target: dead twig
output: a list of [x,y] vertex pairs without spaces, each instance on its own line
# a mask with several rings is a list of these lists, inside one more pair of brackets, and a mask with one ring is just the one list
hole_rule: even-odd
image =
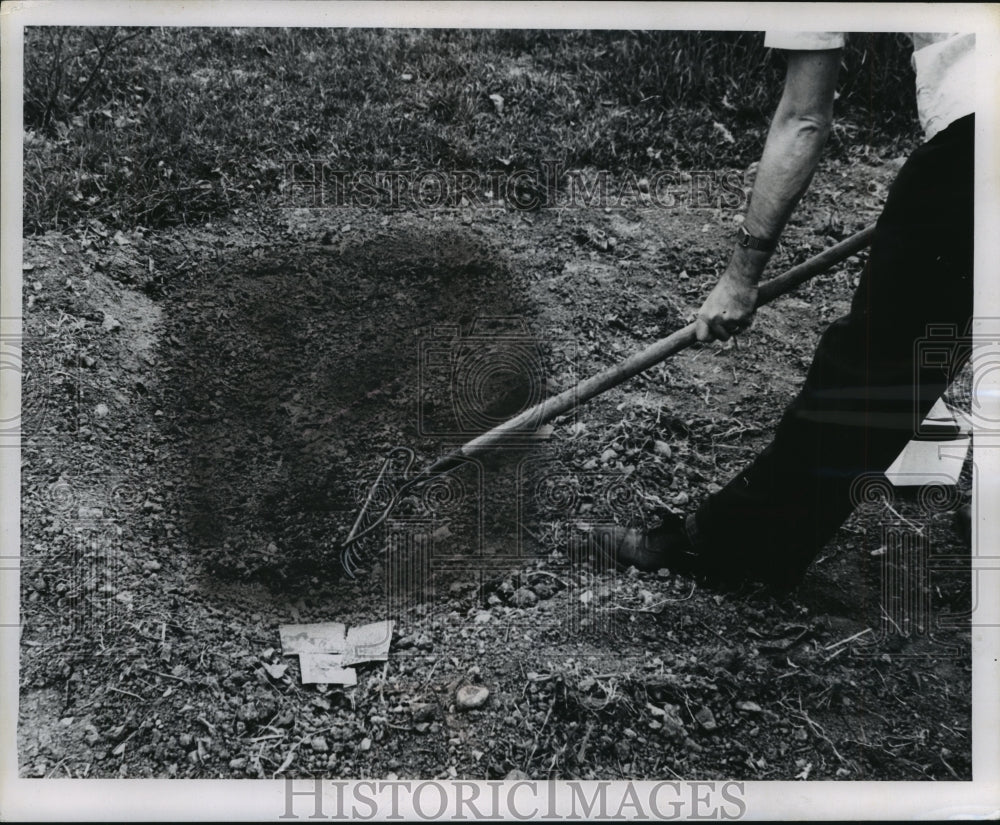
[[639,613],[660,613],[665,606],[670,603],[676,603],[686,601],[692,597],[697,585],[692,584],[691,589],[687,595],[681,598],[673,599],[664,599],[656,604],[645,608],[633,608],[622,605],[612,605],[600,609],[605,611],[618,610]]
[[594,726],[594,722],[588,722],[583,739],[577,753],[577,760],[580,764],[584,763],[589,742]]
[[190,687],[191,683],[188,679],[170,674],[158,671],[143,667],[138,667],[136,669],[149,674],[159,676],[163,678],[178,681]]
[[298,749],[304,740],[303,737],[296,742],[292,744],[278,769],[272,774],[272,779],[277,778],[277,776],[285,771],[291,764],[294,759]]
[[857,639],[874,631],[869,627],[839,641],[826,646],[822,650],[830,650],[839,647]]
[[565,752],[567,745],[563,744],[553,755],[546,773],[550,776],[555,768],[557,762]]
[[919,535],[923,535],[923,527],[918,525],[901,515],[888,501],[884,501],[884,506],[899,520],[914,530]]
[[891,617],[886,610],[884,605],[880,605],[880,610],[882,619],[889,622],[893,627],[899,635],[904,636],[905,635],[899,626]]
[[433,664],[430,671],[427,676],[422,683],[419,689],[420,693],[425,690],[431,679],[441,659],[437,658]]
[[553,696],[542,724],[538,731],[535,735],[532,748],[525,762],[524,768],[525,774],[527,772],[538,746],[541,736],[547,725],[555,703],[555,697]]
[[[705,629],[712,633],[724,643],[728,645],[731,642],[723,636],[717,631],[707,625],[704,621],[698,620],[698,623]],[[694,591],[694,586],[692,586],[692,595]],[[690,593],[688,597],[690,599]]]
[[140,701],[146,701],[145,698],[133,692],[118,688],[110,685],[108,689],[114,692],[126,695],[131,697]]
[[261,742],[266,740],[279,739],[285,738],[288,735],[284,733],[277,733],[273,734],[269,734],[249,739],[248,741],[252,743],[256,743]]
[[956,780],[961,780],[961,778],[948,762],[944,758],[943,756],[939,754],[939,758],[942,763]]
[[801,707],[801,699],[800,702],[800,709],[801,713],[798,714],[792,713],[792,715],[800,719],[808,724],[815,734],[829,745],[832,751],[841,764],[846,764],[846,760],[839,752],[830,738],[825,733],[819,725],[812,720]]

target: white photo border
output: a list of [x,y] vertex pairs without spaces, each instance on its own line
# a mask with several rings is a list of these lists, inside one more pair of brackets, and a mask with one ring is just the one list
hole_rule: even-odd
[[[162,0],[141,3],[86,0],[53,0],[49,2],[5,3],[0,11],[2,70],[2,179],[0,313],[5,334],[17,334],[21,315],[22,93],[23,28],[28,25],[99,26],[295,26],[454,28],[594,28],[736,30],[795,29],[850,31],[975,31],[977,36],[976,247],[975,317],[1000,318],[1000,243],[998,111],[1000,67],[1000,4],[756,3],[324,2],[210,2]],[[277,820],[286,809],[285,781],[19,779],[17,775],[18,623],[19,581],[15,565],[0,566],[0,820]],[[743,782],[747,818],[816,819],[930,819],[959,817],[996,818],[1000,810],[1000,597],[980,605],[982,624],[973,631],[973,781],[967,782]],[[8,449],[0,452],[0,559],[16,559],[19,551],[19,451]],[[980,535],[990,547],[997,546],[999,513],[983,503],[1000,501],[1000,451],[977,441]],[[978,400],[994,421],[1000,414],[1000,380],[990,375],[989,392]],[[19,387],[8,382],[0,390],[0,413],[19,410]],[[988,571],[993,596],[1000,596],[1000,571]]]

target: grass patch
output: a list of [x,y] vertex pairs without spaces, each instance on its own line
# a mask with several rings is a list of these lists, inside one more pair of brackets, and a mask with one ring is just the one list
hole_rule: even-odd
[[[280,190],[286,160],[320,158],[338,169],[496,169],[500,163],[530,170],[553,158],[567,168],[591,166],[616,172],[742,166],[756,159],[781,88],[783,58],[763,48],[761,34],[688,32],[273,29],[118,29],[33,27],[25,32],[25,229],[29,234],[91,218],[119,228],[199,222],[270,198]],[[918,135],[908,41],[901,35],[857,35],[846,52],[831,153],[843,154],[860,145],[897,150]]]

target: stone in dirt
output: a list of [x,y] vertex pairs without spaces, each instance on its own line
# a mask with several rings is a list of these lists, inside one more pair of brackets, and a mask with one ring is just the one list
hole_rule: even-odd
[[467,710],[476,709],[483,706],[489,697],[490,692],[485,686],[479,685],[464,685],[457,690],[456,697],[456,707],[460,710]]
[[695,713],[695,718],[704,730],[711,731],[717,729],[718,725],[711,710],[706,706],[704,706]]
[[668,459],[672,456],[672,451],[669,444],[661,440],[657,440],[654,444],[654,450],[656,454]]

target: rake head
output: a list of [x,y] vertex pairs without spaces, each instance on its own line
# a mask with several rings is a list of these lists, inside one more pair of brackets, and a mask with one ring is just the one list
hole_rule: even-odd
[[415,459],[415,451],[406,447],[395,447],[387,455],[365,498],[348,535],[339,547],[342,567],[349,578],[356,579],[356,569],[362,561],[357,543],[384,523],[401,497],[412,486],[413,478],[409,475]]

